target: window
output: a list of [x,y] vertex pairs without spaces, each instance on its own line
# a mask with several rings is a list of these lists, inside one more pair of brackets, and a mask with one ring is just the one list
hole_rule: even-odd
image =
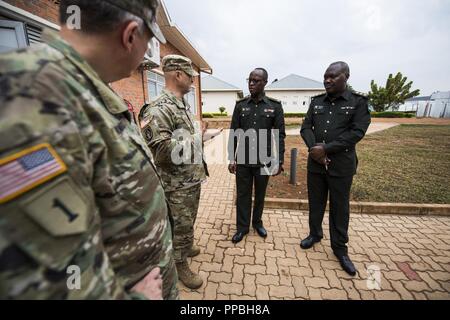
[[[148,89],[150,97],[150,100],[153,100],[160,95],[165,86],[165,80],[163,76],[154,72],[150,71],[148,73]],[[185,101],[187,101],[191,108],[191,112],[195,115],[197,115],[197,109],[196,88],[192,87],[190,92],[184,96]]]
[[4,20],[0,20],[0,53],[18,49],[21,48],[27,47],[28,43],[25,31],[24,23],[15,21]]
[[1,16],[0,14],[0,52],[15,50],[19,48],[24,48],[28,46],[33,46],[42,42],[41,36],[44,28],[49,28],[53,30],[60,30],[59,26],[31,13],[18,8],[9,4],[5,4],[5,8],[0,5]]
[[187,94],[185,95],[184,99],[187,101],[191,108],[190,111],[193,113],[191,114],[197,115],[196,95],[196,89],[195,87],[191,87],[191,91]]
[[160,95],[165,85],[165,81],[164,77],[154,72],[149,71],[148,74],[148,89],[150,97],[150,100],[153,100]]

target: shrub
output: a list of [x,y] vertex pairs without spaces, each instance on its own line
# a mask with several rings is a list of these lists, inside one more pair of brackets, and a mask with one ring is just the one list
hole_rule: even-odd
[[374,118],[414,118],[415,116],[415,111],[414,113],[408,112],[371,112],[371,116]]
[[228,115],[228,113],[226,112],[222,113],[210,113],[215,117],[227,117]]
[[285,118],[304,118],[306,115],[306,113],[286,113],[284,114]]

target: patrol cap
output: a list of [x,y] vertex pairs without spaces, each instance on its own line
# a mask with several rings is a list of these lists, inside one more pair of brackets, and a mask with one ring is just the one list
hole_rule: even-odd
[[199,75],[194,69],[192,65],[192,61],[188,58],[180,55],[168,55],[163,58],[162,63],[162,68],[164,72],[175,71],[179,70],[183,71],[189,75],[194,77]]
[[162,43],[166,43],[166,40],[162,33],[162,32],[156,21],[157,10],[160,5],[160,0],[103,0],[123,10],[133,14],[141,18],[152,32],[157,39]]

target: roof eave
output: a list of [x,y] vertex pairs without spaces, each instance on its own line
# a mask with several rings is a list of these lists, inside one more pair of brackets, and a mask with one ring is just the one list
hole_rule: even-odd
[[264,90],[269,91],[325,91],[325,88],[267,88]]
[[206,89],[202,88],[202,92],[242,92],[242,90],[236,89]]
[[212,74],[213,72],[212,68],[207,62],[200,54],[190,41],[176,25],[172,22],[165,5],[163,1],[161,1],[162,4],[158,12],[157,17],[157,21],[161,29],[163,34],[168,42],[175,46],[180,52],[191,59],[194,65],[196,65],[200,70],[200,71],[208,74]]

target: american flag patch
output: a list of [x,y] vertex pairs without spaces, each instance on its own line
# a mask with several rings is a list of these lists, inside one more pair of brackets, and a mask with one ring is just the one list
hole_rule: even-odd
[[40,185],[67,171],[67,167],[51,146],[45,143],[35,146],[3,159],[0,159],[0,204],[11,200]]

